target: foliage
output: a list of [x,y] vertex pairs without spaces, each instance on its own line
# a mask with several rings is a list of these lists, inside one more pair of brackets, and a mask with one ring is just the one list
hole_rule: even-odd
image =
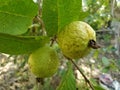
[[[32,41],[26,41],[25,38],[27,37],[19,37],[7,35],[8,34],[16,35],[21,34],[21,35],[25,33],[26,32],[28,27],[31,25],[32,19],[37,13],[37,3],[36,5],[31,1],[24,1],[26,0],[19,1],[20,4],[18,5],[18,1],[17,1],[13,3],[12,4],[12,0],[9,0],[5,1],[0,1],[2,2],[0,10],[2,14],[1,15],[2,20],[0,23],[2,27],[1,26],[0,32],[6,34],[2,34],[0,43],[1,42],[2,42],[0,51],[5,53],[12,54],[20,54],[29,53],[38,48],[42,46],[40,45],[38,45],[44,43],[40,40],[35,38],[35,40],[31,42]],[[79,12],[81,8],[81,4],[80,0],[73,1],[71,4],[71,1],[66,1],[66,3],[61,2],[60,0],[50,1],[45,0],[44,2],[43,0],[43,13],[42,17],[45,24],[45,26],[47,33],[48,36],[53,36],[56,34],[57,34],[58,29],[62,28],[65,25],[75,20],[78,20],[80,14],[84,14],[83,12]],[[11,44],[8,44],[6,43],[10,41],[12,41]],[[14,17],[18,15],[21,18],[16,17]],[[64,4],[68,4],[69,6],[65,7],[67,6]],[[23,22],[23,18],[22,17],[25,17]],[[74,8],[72,10],[72,7],[76,7]],[[33,46],[35,48],[32,50]],[[17,47],[17,50],[14,50],[14,48],[16,49]],[[4,21],[3,23],[3,19],[5,19]],[[31,7],[29,6],[30,4],[31,6]],[[6,15],[3,14],[6,13]],[[18,21],[16,22],[17,21],[13,21],[16,20]],[[22,52],[19,51],[23,50],[22,51]],[[55,6],[57,7],[52,7]],[[11,7],[13,8],[8,8]],[[43,35],[42,37],[44,38]],[[11,14],[11,18],[10,16]],[[11,19],[15,19],[13,20]],[[28,20],[29,18],[29,22]],[[29,38],[31,38],[30,36]],[[8,49],[9,47],[9,51]],[[51,5],[53,6],[50,6]],[[64,14],[66,15],[63,15]],[[17,23],[17,26],[16,24]]]
[[[13,55],[25,54],[29,54],[38,49],[39,48],[43,47],[46,43],[49,44],[54,40],[50,38],[52,38],[59,32],[57,31],[61,31],[64,26],[74,21],[83,20],[89,23],[94,29],[98,29],[102,27],[106,27],[109,26],[108,23],[111,19],[110,10],[110,4],[109,0],[104,1],[102,0],[84,0],[84,2],[87,6],[87,10],[84,10],[84,6],[82,9],[82,2],[83,0],[43,0],[42,5],[42,15],[38,15],[39,9],[40,9],[38,3],[35,3],[31,0],[15,0],[17,1],[9,0],[0,0],[0,47],[0,51],[1,53],[5,53]],[[116,63],[111,59],[106,56],[102,57],[102,59],[100,58],[101,56],[100,54],[104,55],[107,54],[103,52],[108,52],[113,50],[114,49],[110,46],[111,47],[104,48],[99,51],[95,51],[93,57],[98,60],[102,60],[101,61],[95,61],[99,64],[98,66],[99,70],[103,64],[104,68],[103,66],[101,70],[103,72],[108,72],[108,70],[116,68]],[[60,90],[68,90],[73,89],[71,90],[76,90],[76,85],[74,73],[72,69],[73,68],[69,63],[68,65],[68,69],[64,74],[60,83],[60,84],[57,89]],[[22,62],[20,67],[22,68],[24,64],[28,61],[26,60]],[[105,35],[104,40],[108,41],[110,37]],[[101,89],[102,90],[99,86],[95,85],[96,90],[97,89]],[[46,86],[51,84],[49,83],[51,82],[46,82]],[[43,32],[45,32],[48,34],[43,34]]]
[[79,19],[79,15],[81,14],[85,14],[82,12],[80,14],[81,6],[81,0],[70,0],[72,1],[66,0],[64,3],[64,0],[51,0],[53,1],[47,0],[43,0],[43,15],[42,13],[43,17],[43,20],[46,26],[46,29],[48,36],[52,36],[56,34],[58,30],[59,30],[66,25],[73,21],[75,21]]
[[65,72],[61,82],[58,88],[56,89],[59,90],[76,90],[75,78],[73,73],[72,66],[69,62],[68,68],[69,69]]
[[96,30],[101,29],[99,28],[109,27],[109,24],[108,26],[110,19],[111,21],[111,17],[110,4],[110,0],[104,0],[106,1],[100,0],[84,0],[85,5],[84,5],[83,9],[85,9],[89,14],[89,16],[84,20],[87,22]]
[[41,46],[43,46],[47,41],[48,43],[48,38],[47,37],[35,36],[37,37],[27,36],[13,36],[8,34],[0,33],[0,43],[1,41],[0,48],[1,46],[0,50],[1,52],[14,55],[21,54],[25,54],[30,53],[37,49]]
[[31,22],[33,18],[37,13],[38,9],[36,4],[31,0],[25,1],[27,0],[15,0],[17,1],[9,0],[0,0],[0,25],[1,26],[0,29],[0,33],[6,33],[14,35],[19,35],[26,32],[28,28],[28,26],[33,22]]

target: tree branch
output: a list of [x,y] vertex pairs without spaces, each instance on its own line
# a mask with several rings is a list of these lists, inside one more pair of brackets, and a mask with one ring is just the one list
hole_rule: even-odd
[[38,8],[39,10],[38,13],[40,17],[42,14],[42,9],[41,5],[42,1],[41,0],[37,0],[38,4]]
[[87,78],[84,74],[79,68],[73,60],[69,58],[66,58],[74,64],[74,65],[79,71],[84,78],[86,82],[87,84],[88,82],[88,84],[92,90],[94,90],[93,86],[90,82],[88,78],[87,80]]
[[43,35],[46,36],[47,35],[44,23],[42,19],[38,16],[37,17],[37,18],[39,22],[40,25],[41,23],[42,31]]

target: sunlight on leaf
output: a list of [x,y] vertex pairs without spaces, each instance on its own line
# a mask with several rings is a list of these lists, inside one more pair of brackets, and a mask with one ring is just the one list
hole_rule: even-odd
[[37,4],[36,4],[31,0],[25,1],[27,0],[15,0],[17,1],[9,0],[0,0],[0,27],[1,25],[0,30],[1,33],[6,33],[14,35],[21,34],[25,33],[27,30],[29,25],[30,26],[32,23],[32,21],[33,17],[37,14],[38,9]]

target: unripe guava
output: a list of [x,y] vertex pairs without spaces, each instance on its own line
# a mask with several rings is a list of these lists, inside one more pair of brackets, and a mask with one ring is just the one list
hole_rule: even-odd
[[89,53],[91,49],[92,48],[88,46],[90,45],[88,45],[90,40],[96,41],[96,34],[94,30],[93,30],[91,26],[84,22],[80,21],[75,21],[67,25],[59,32],[58,31],[58,35],[57,37],[58,43],[64,55],[69,58],[74,59],[82,58],[83,57]]
[[58,56],[56,52],[52,47],[48,46],[43,46],[45,47],[42,47],[37,50],[31,54],[28,60],[29,68],[30,66],[30,71],[36,76],[38,77],[36,78],[43,78],[52,76],[57,70],[59,65],[59,61]]

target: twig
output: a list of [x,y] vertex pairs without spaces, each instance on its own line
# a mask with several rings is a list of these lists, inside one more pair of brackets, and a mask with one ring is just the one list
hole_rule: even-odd
[[79,71],[84,78],[86,82],[87,84],[88,82],[88,84],[92,90],[94,90],[93,86],[90,82],[88,78],[87,80],[87,78],[84,74],[79,68],[73,60],[69,58],[66,59],[70,60]]
[[43,35],[46,36],[46,31],[44,23],[42,19],[41,20],[42,12],[42,7],[41,6],[42,0],[37,0],[38,4],[38,10],[39,8],[38,15],[36,17],[39,23],[40,25],[41,23],[42,31]]
[[52,39],[51,37],[51,41],[50,46],[52,46],[56,40],[57,36],[56,38],[56,34]]
[[43,35],[46,36],[47,35],[44,23],[42,19],[38,16],[37,17],[37,18],[39,22],[39,24],[41,24]]
[[40,17],[42,14],[42,9],[41,4],[41,0],[37,0],[38,4],[38,8],[39,10],[38,13]]
[[107,30],[103,29],[105,30],[97,30],[96,33],[107,32],[113,32],[113,30],[109,30],[105,29]]

